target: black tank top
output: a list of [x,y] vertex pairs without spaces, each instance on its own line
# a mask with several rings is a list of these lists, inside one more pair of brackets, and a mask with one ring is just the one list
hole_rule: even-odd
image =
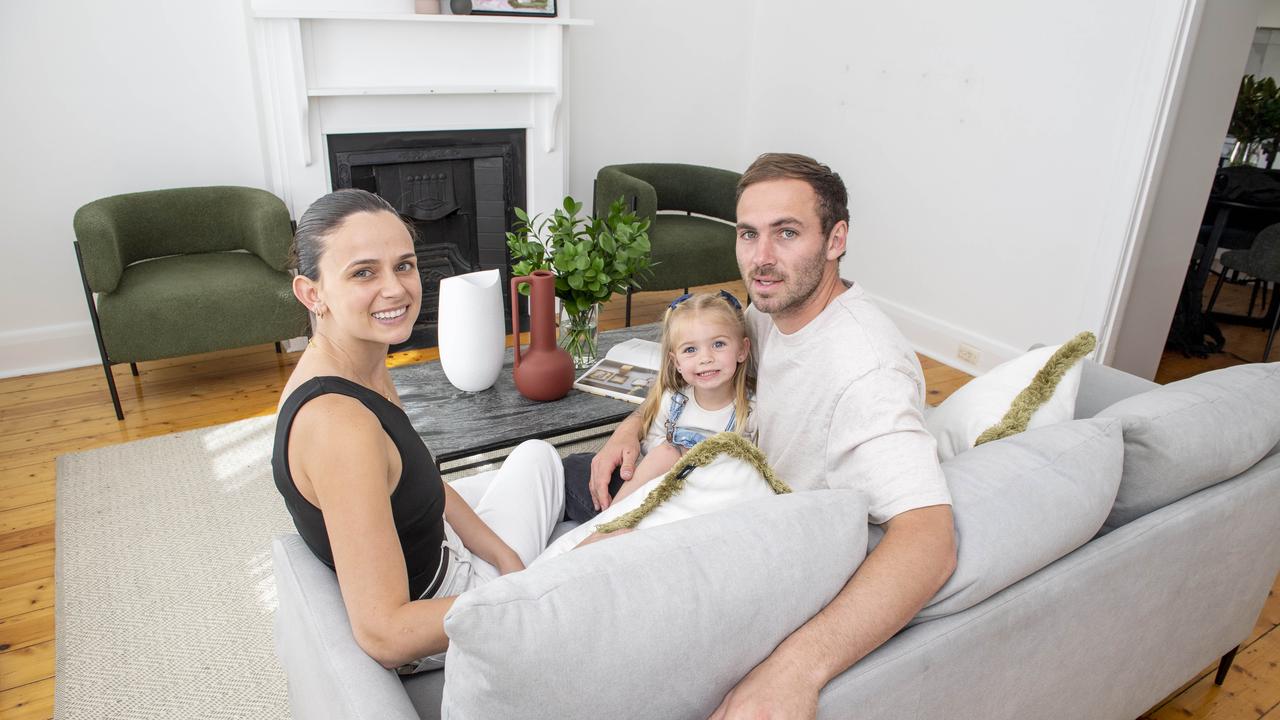
[[419,598],[431,583],[441,563],[441,545],[445,537],[443,520],[445,497],[441,476],[429,451],[400,407],[368,388],[340,377],[320,376],[305,381],[285,400],[278,414],[272,462],[275,483],[285,502],[299,534],[314,554],[331,569],[335,566],[322,512],[301,495],[293,481],[288,465],[288,441],[291,425],[299,409],[313,398],[332,392],[357,399],[377,417],[382,427],[400,453],[402,470],[399,482],[390,497],[394,523],[405,558],[411,599]]

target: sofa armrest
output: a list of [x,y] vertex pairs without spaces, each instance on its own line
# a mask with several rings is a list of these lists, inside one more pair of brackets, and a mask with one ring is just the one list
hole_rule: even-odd
[[1146,392],[1160,386],[1155,383],[1119,370],[1102,365],[1092,360],[1086,359],[1082,361],[1082,374],[1076,401],[1074,418],[1081,419],[1094,417],[1098,412],[1123,399]]
[[607,214],[610,205],[621,196],[628,205],[634,197],[636,201],[635,210],[637,215],[643,219],[649,219],[651,223],[656,216],[657,210],[657,195],[653,185],[624,171],[616,166],[608,166],[601,169],[597,175],[594,194],[594,214],[601,216]]
[[315,719],[419,720],[419,716],[408,696],[399,677],[370,658],[355,642],[334,572],[316,559],[296,533],[275,537],[272,548],[278,603],[275,618],[276,651],[288,679],[290,704],[293,717]]
[[73,218],[74,231],[81,250],[85,280],[94,293],[109,293],[115,290],[121,277],[125,263],[120,241],[117,223],[109,205],[100,200],[86,204],[78,209]]
[[254,254],[275,270],[284,272],[289,264],[292,234],[288,209],[278,197],[266,191],[246,188],[239,201],[242,206],[237,212],[244,248]]

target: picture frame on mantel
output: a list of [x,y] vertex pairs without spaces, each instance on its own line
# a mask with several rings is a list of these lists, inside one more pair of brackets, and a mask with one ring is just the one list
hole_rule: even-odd
[[492,15],[534,17],[557,17],[556,0],[471,0],[472,7],[471,14],[476,15]]

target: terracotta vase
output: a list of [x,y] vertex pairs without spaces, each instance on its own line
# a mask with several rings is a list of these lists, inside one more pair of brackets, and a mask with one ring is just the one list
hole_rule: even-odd
[[[536,270],[529,276],[513,277],[510,281],[511,295],[512,329],[515,334],[513,375],[517,390],[525,397],[535,401],[550,401],[559,399],[567,395],[575,379],[573,361],[569,353],[558,346],[554,304],[556,275],[546,270]],[[522,349],[519,338],[520,295],[517,288],[522,282],[530,285],[529,307],[531,340],[527,349]]]

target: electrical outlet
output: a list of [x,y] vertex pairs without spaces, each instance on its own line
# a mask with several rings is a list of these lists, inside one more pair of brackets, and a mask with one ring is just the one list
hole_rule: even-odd
[[981,351],[973,346],[963,343],[958,345],[957,358],[962,361],[976,366],[980,363],[981,357]]

